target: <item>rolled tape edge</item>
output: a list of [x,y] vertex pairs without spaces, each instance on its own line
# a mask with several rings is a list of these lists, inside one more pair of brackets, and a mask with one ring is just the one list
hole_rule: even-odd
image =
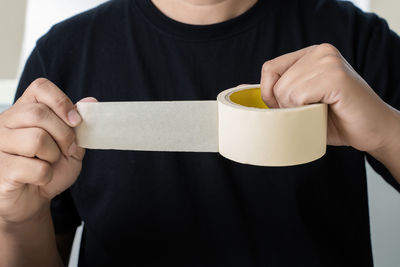
[[250,107],[244,107],[230,101],[229,96],[236,91],[259,88],[259,85],[249,85],[229,89],[220,93],[217,98],[218,103],[219,131],[219,153],[225,157],[236,162],[260,166],[292,166],[311,162],[320,158],[326,153],[327,119],[327,104],[313,104],[300,107],[281,109],[262,109]]

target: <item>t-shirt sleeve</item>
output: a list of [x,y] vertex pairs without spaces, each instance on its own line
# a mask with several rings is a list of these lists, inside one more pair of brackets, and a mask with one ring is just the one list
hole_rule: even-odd
[[[77,211],[69,190],[66,191],[55,197],[51,202],[51,211],[55,232],[58,233],[69,232],[67,231],[75,230],[81,223],[81,219]],[[14,102],[20,97],[31,82],[40,77],[52,79],[47,76],[45,65],[41,57],[39,49],[36,47],[31,54],[25,65],[22,75],[20,79],[15,98]]]
[[[374,14],[361,14],[361,18],[364,23],[359,23],[359,28],[357,32],[360,33],[357,43],[357,59],[361,74],[368,83],[383,100],[390,105],[400,111],[400,38],[395,32],[391,31],[386,21]],[[378,161],[368,154],[366,154],[367,159],[375,171],[376,171],[390,184],[400,192],[400,185],[383,165]]]
[[47,76],[39,51],[37,47],[35,47],[25,64],[24,69],[20,78],[15,97],[14,102],[23,94],[26,89],[35,79],[40,78],[47,78]]

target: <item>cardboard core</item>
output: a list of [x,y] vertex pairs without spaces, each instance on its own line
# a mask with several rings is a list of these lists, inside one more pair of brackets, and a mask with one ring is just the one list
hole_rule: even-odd
[[268,109],[268,107],[263,101],[261,96],[261,92],[260,88],[250,88],[252,89],[248,89],[234,92],[229,97],[232,102],[243,106],[257,108],[264,109]]

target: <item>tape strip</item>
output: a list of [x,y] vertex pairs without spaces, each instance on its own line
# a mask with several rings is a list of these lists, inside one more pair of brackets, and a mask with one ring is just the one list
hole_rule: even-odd
[[296,108],[282,109],[268,109],[261,100],[259,85],[251,85],[225,90],[219,94],[216,101],[183,101],[161,102],[115,102],[93,103],[78,103],[77,108],[83,119],[82,124],[76,128],[77,140],[79,146],[92,149],[107,149],[157,151],[217,152],[225,157],[241,163],[264,166],[285,166],[306,163],[322,157],[326,151],[327,108],[326,104],[315,104]]

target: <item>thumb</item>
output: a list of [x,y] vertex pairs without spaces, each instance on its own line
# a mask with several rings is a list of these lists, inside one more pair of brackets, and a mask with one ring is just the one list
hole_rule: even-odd
[[98,102],[98,100],[96,98],[92,97],[86,97],[78,101],[78,103],[81,102]]
[[[75,155],[72,155],[73,158],[79,161],[82,161],[85,153],[85,149],[81,147],[77,147],[76,153],[73,154]],[[96,98],[92,97],[87,97],[82,99],[81,100],[77,102],[80,103],[87,102],[85,103],[94,102],[98,102],[98,100]]]

